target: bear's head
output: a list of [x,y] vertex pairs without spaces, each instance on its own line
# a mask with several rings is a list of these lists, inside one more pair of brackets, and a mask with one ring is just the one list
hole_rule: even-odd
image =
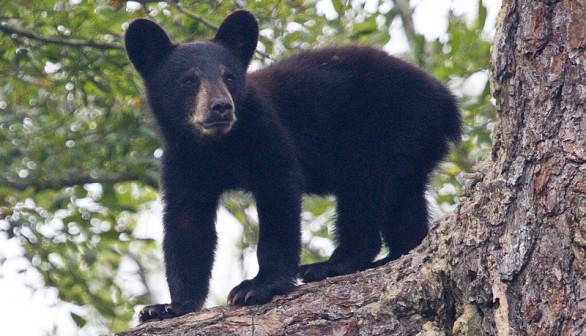
[[204,138],[226,135],[234,126],[245,92],[245,82],[246,70],[256,48],[258,40],[258,25],[253,15],[249,12],[241,10],[230,14],[220,26],[214,38],[208,41],[183,44],[173,44],[163,29],[154,22],[144,19],[135,20],[129,25],[125,38],[126,49],[130,60],[145,82],[150,105],[164,134],[168,136],[184,133],[195,133]]

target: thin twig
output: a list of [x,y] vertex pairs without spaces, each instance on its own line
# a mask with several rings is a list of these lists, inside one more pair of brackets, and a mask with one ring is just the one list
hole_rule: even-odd
[[201,23],[208,28],[212,30],[217,31],[219,27],[200,16],[190,12],[184,9],[183,5],[178,1],[177,0],[175,1],[171,1],[167,2],[169,3],[180,12],[186,15],[196,21]]
[[92,183],[117,183],[131,181],[140,181],[154,188],[158,188],[158,181],[150,176],[131,173],[108,174],[108,176],[98,177],[93,177],[87,174],[80,174],[64,176],[60,178],[43,181],[38,181],[22,180],[24,181],[13,180],[0,175],[0,185],[22,191],[28,188],[33,188],[36,190],[41,190],[50,189],[57,190],[67,187]]
[[[196,21],[201,23],[208,28],[214,31],[217,31],[219,27],[200,16],[185,10],[184,6],[177,0],[173,0],[175,1],[171,1],[167,2],[169,3],[180,12],[195,20]],[[268,60],[272,60],[272,58],[267,54],[263,52],[256,50],[256,53],[263,58]]]
[[397,9],[402,22],[404,31],[409,45],[413,53],[416,47],[416,41],[417,35],[414,24],[412,13],[408,0],[393,0],[393,4]]
[[0,24],[0,31],[4,32],[7,35],[13,34],[35,40],[51,44],[55,44],[78,48],[86,47],[90,47],[105,50],[125,50],[121,45],[95,42],[88,40],[71,39],[54,37],[48,36],[43,36],[30,31],[14,27],[4,23],[5,24]]

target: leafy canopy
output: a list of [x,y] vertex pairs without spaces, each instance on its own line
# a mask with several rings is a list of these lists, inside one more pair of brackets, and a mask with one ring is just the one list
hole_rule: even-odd
[[[258,17],[261,29],[260,42],[253,66],[258,67],[296,51],[330,44],[353,43],[383,46],[391,39],[389,28],[392,23],[411,14],[399,11],[395,1],[380,1],[376,7],[361,1],[332,0],[333,12],[323,15],[314,1],[236,1],[190,0],[168,1],[78,0],[2,0],[0,4],[0,186],[0,234],[6,239],[18,241],[27,264],[21,271],[41,275],[43,286],[57,288],[60,300],[86,309],[72,309],[71,316],[80,328],[88,322],[104,331],[126,329],[136,306],[154,301],[147,277],[154,270],[161,271],[160,253],[154,239],[137,236],[135,230],[139,213],[149,210],[157,197],[158,159],[161,154],[160,143],[145,101],[141,83],[128,61],[122,44],[124,31],[130,21],[140,17],[148,17],[162,25],[176,42],[209,38],[227,13],[238,8],[248,8]],[[460,172],[469,170],[490,148],[490,126],[494,119],[494,109],[489,100],[488,83],[480,93],[466,94],[465,87],[471,77],[487,75],[489,44],[483,34],[486,16],[486,8],[480,0],[476,21],[471,24],[452,16],[445,38],[431,41],[416,33],[410,36],[411,52],[405,56],[459,91],[466,124],[466,138],[435,178],[432,193],[441,205],[453,205],[461,188],[457,178]],[[333,199],[310,198],[305,199],[304,221],[306,225],[304,263],[324,259],[324,243],[333,211]],[[223,200],[225,205],[243,225],[244,233],[239,247],[242,251],[255,246],[258,227],[250,213],[255,207],[251,198],[245,195],[230,195]]]

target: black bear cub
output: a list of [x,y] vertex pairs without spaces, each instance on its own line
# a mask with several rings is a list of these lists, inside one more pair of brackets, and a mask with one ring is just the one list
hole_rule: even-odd
[[[244,281],[230,292],[228,302],[233,305],[266,304],[273,296],[292,290],[298,276],[307,282],[358,271],[370,267],[384,240],[390,251],[387,260],[395,259],[418,245],[427,234],[428,214],[424,193],[430,172],[448,152],[450,142],[458,142],[461,136],[461,118],[454,96],[436,80],[414,66],[373,48],[353,46],[337,47],[305,52],[250,73],[245,72],[257,45],[258,25],[253,15],[246,11],[236,11],[227,17],[212,40],[185,44],[173,44],[163,30],[150,20],[138,19],[130,25],[125,37],[128,56],[144,80],[150,105],[159,125],[164,141],[161,179],[164,203],[164,252],[171,303],[145,307],[140,314],[140,321],[170,318],[201,309],[208,292],[216,242],[215,221],[219,198],[224,191],[234,189],[249,190],[256,199],[260,225],[257,255],[260,270],[254,279]],[[328,261],[299,267],[301,200],[304,193],[335,195],[337,200],[335,231],[337,247]]]

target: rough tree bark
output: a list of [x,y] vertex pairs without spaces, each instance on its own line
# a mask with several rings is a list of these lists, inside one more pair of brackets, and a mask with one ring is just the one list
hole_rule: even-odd
[[119,335],[475,335],[585,335],[586,331],[586,117],[584,112],[586,97],[586,0],[504,0],[497,24],[497,31],[492,52],[492,84],[500,119],[494,130],[494,146],[492,159],[477,167],[476,172],[468,176],[466,190],[455,213],[434,226],[424,242],[408,255],[380,268],[300,287],[289,295],[277,298],[267,305],[239,308],[219,307],[171,320],[144,324]]

